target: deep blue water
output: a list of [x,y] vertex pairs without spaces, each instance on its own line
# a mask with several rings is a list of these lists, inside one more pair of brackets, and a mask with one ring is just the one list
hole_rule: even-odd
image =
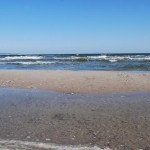
[[0,55],[0,69],[20,69],[39,70],[92,70],[121,71],[150,71],[150,53],[148,54],[141,54],[135,53],[137,54],[47,54],[27,55]]

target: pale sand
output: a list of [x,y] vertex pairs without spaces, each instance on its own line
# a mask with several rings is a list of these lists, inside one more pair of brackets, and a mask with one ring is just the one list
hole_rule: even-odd
[[54,91],[66,92],[71,93],[107,93],[128,92],[135,92],[133,91],[140,92],[146,91],[149,92],[150,90],[150,74],[149,72],[139,73],[135,73],[127,72],[129,73],[122,72],[100,71],[45,71],[37,70],[39,71],[19,70],[1,70],[0,73],[0,87],[8,87],[23,88],[44,89]]

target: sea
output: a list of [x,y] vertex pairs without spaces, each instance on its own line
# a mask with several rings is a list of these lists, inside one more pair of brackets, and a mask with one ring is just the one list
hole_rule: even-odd
[[129,54],[32,54],[34,55],[28,54],[14,54],[0,54],[0,69],[9,69],[28,70],[75,70],[73,71],[83,70],[100,71],[98,70],[105,71],[150,71],[150,53],[131,53]]

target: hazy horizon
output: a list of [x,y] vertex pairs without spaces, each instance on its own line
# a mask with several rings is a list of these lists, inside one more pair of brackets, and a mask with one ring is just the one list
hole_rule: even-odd
[[5,53],[1,52],[3,53],[0,52],[0,55],[105,55],[109,54],[107,55],[112,54],[122,54],[120,55],[130,54],[128,55],[133,54],[134,56],[134,54],[138,55],[137,54],[141,55],[139,54],[143,55],[141,54],[150,54],[150,52],[145,52],[147,53],[143,52],[136,53],[134,52],[128,52],[130,53],[127,52],[115,53],[116,52],[112,53],[114,52],[110,53],[112,52],[108,53]]

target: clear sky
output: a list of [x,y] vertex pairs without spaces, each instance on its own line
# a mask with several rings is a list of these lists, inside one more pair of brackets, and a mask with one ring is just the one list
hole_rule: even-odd
[[63,53],[111,53],[140,52],[150,52],[150,0],[0,0],[0,53]]

